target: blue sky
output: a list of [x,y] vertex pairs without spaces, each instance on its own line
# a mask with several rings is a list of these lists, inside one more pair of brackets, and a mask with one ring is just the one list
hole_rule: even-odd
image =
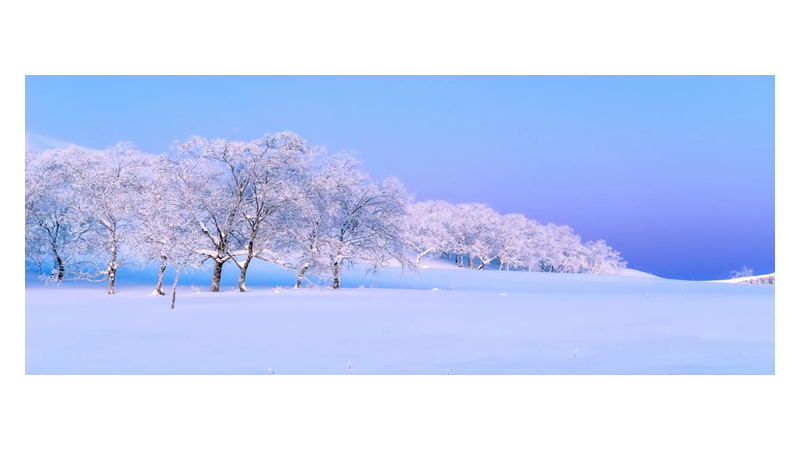
[[502,213],[521,213],[538,221],[569,225],[586,240],[603,238],[621,252],[631,267],[674,279],[724,279],[730,271],[746,265],[761,274],[775,271],[775,85],[773,76],[677,76],[351,77],[94,77],[26,76],[26,131],[94,148],[105,148],[119,141],[131,141],[145,152],[167,152],[172,142],[196,135],[247,140],[287,129],[330,151],[356,150],[365,161],[365,169],[376,179],[396,174],[420,200],[439,199],[455,202],[483,202]]

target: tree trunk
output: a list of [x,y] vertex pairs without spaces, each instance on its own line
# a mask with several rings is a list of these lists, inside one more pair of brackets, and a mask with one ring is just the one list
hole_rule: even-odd
[[174,309],[175,305],[176,295],[176,291],[180,273],[180,269],[177,269],[175,278],[173,284],[172,300],[171,309]]
[[114,294],[115,284],[116,272],[116,268],[112,267],[110,268],[109,269],[109,288],[108,292],[109,296]]
[[302,267],[297,277],[295,288],[298,289],[301,287],[301,284],[305,273],[308,267],[307,265],[303,267]]
[[469,268],[472,270],[476,269],[475,268],[473,258],[471,255],[467,255],[467,256],[469,260]]
[[65,273],[65,269],[64,265],[63,260],[58,254],[56,254],[56,258],[58,267],[58,271],[57,280],[60,283],[63,279]]
[[463,255],[459,254],[456,254],[456,259],[459,267],[463,267]]
[[333,287],[334,289],[338,289],[340,285],[340,265],[338,261],[337,261],[335,262],[334,263],[334,280]]
[[481,259],[481,263],[477,268],[477,270],[483,270],[485,266],[485,262],[484,264],[482,257]]
[[220,261],[215,260],[213,272],[212,277],[211,292],[219,292],[222,270],[223,264],[224,266],[224,261],[220,262]]
[[240,292],[247,292],[247,289],[245,285],[245,281],[248,267],[254,255],[254,244],[257,237],[260,221],[257,221],[251,225],[250,234],[250,238],[246,247],[247,255],[244,261],[240,266],[239,288]]
[[115,231],[112,231],[112,235],[111,258],[111,262],[109,265],[109,289],[108,294],[113,295],[114,293],[116,276],[117,266],[117,240]]
[[58,268],[57,277],[57,281],[60,283],[63,279],[65,270],[63,260],[60,256],[58,251],[57,240],[57,235],[52,236],[51,248],[56,260],[56,265]]
[[239,287],[240,292],[247,292],[245,284],[246,274],[249,264],[253,256],[248,255],[240,268]]
[[161,266],[159,272],[158,280],[156,288],[156,292],[160,295],[165,295],[165,292],[163,290],[163,278],[165,270],[167,266],[167,259],[165,256],[161,256]]
[[115,288],[116,274],[117,269],[116,264],[116,248],[112,252],[112,261],[109,267],[109,289],[108,294],[112,296],[115,292]]

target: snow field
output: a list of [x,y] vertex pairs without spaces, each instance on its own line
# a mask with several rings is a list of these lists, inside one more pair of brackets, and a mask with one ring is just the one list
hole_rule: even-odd
[[132,277],[121,273],[117,294],[109,297],[101,285],[84,283],[45,286],[30,280],[26,289],[26,374],[272,374],[447,374],[624,374],[775,374],[775,286],[707,283],[632,276],[425,269],[416,274],[390,267],[375,277],[353,270],[342,277],[342,289],[289,289],[294,276],[263,263],[248,278],[249,293],[234,292],[236,271],[224,272],[222,293],[208,293],[208,273],[187,274],[185,281],[200,287],[200,293],[181,283],[175,310],[169,310],[170,297],[152,296],[152,274],[146,271]]

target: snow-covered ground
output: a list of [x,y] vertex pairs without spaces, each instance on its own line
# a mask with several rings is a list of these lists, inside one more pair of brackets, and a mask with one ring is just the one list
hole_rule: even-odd
[[708,282],[725,283],[737,283],[760,284],[774,284],[775,280],[775,272],[770,274],[744,277],[733,278],[724,280],[711,280]]
[[169,308],[170,297],[152,297],[154,270],[120,274],[116,296],[106,296],[104,284],[78,283],[46,286],[30,275],[26,284],[26,374],[447,374],[755,374],[775,374],[775,286],[667,280],[627,268],[620,276],[453,270],[444,262],[429,260],[430,268],[414,273],[392,267],[375,276],[352,270],[343,278],[343,289],[288,289],[294,276],[266,263],[254,265],[248,277],[249,293],[235,292],[237,272],[226,266],[221,293],[208,293],[209,273],[182,274],[175,311]]

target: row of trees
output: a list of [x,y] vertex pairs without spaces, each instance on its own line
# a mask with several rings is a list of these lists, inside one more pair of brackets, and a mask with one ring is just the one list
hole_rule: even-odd
[[223,267],[231,264],[239,270],[239,289],[245,293],[248,267],[255,258],[277,264],[297,275],[296,288],[309,278],[332,279],[334,289],[339,287],[342,270],[360,261],[377,270],[393,260],[404,266],[419,267],[425,254],[453,258],[459,265],[482,270],[495,263],[501,269],[520,268],[541,271],[605,273],[625,266],[619,255],[602,241],[584,244],[568,227],[543,226],[518,214],[501,215],[481,204],[452,205],[445,202],[414,203],[399,180],[392,176],[377,184],[359,170],[360,160],[346,152],[329,155],[321,147],[310,147],[294,133],[284,132],[248,142],[195,137],[176,143],[170,155],[152,155],[137,151],[130,143],[121,143],[103,152],[77,148],[26,153],[26,260],[57,281],[72,279],[108,281],[109,295],[114,293],[117,270],[128,262],[157,262],[160,268],[156,292],[164,296],[163,277],[166,267],[174,267],[173,304],[179,276],[186,268],[212,263],[211,291],[219,291]]
[[409,205],[405,223],[404,236],[406,244],[416,252],[414,265],[419,265],[424,255],[440,253],[447,259],[453,259],[460,267],[481,270],[492,264],[497,265],[499,270],[517,268],[529,271],[580,273],[613,273],[626,266],[619,254],[602,240],[582,244],[580,238],[569,226],[542,225],[519,214],[501,215],[485,205],[474,203],[454,205],[443,201],[428,201]]

